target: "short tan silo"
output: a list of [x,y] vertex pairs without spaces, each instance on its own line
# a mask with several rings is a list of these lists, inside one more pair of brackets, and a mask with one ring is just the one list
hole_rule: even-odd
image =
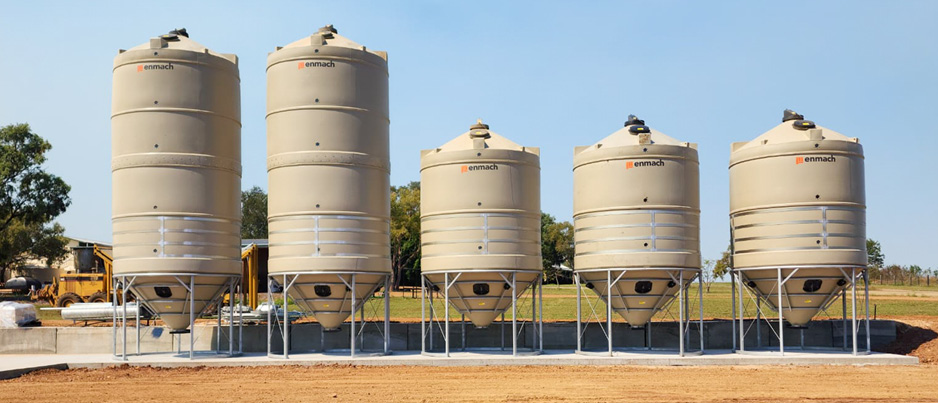
[[699,246],[699,169],[697,144],[677,140],[647,126],[636,117],[630,116],[624,127],[591,146],[576,147],[574,159],[575,272],[579,281],[596,293],[633,327],[642,327],[674,298],[677,293],[697,278],[701,262]]
[[177,30],[120,53],[114,60],[112,111],[112,148],[114,276],[123,280],[130,290],[172,329],[182,330],[241,275],[240,248],[240,193],[241,157],[240,88],[238,62],[236,55],[216,53],[190,39],[185,30]]
[[521,146],[492,131],[480,121],[467,131],[440,147],[421,151],[421,241],[422,249],[421,274],[438,289],[445,290],[448,281],[450,303],[477,327],[485,327],[512,305],[512,290],[517,297],[538,280],[541,272],[540,225],[540,169],[538,148]]
[[742,282],[757,293],[775,309],[781,308],[785,320],[795,327],[805,326],[821,308],[826,307],[840,295],[844,288],[855,281],[867,264],[865,220],[866,215],[863,148],[857,140],[818,125],[791,111],[786,109],[782,123],[751,141],[733,143],[730,161],[730,216],[734,272],[741,276]]

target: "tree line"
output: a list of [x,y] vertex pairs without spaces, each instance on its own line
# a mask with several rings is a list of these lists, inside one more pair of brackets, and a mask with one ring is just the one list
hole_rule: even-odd
[[871,283],[902,285],[931,285],[938,276],[938,269],[927,268],[927,269],[915,264],[909,265],[887,264],[885,255],[879,242],[869,238],[866,243],[868,256],[868,272]]

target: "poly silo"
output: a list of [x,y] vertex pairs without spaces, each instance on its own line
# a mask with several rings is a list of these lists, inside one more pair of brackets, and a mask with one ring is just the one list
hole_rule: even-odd
[[863,279],[866,265],[864,155],[859,141],[818,125],[787,109],[780,124],[752,141],[733,143],[730,161],[730,214],[733,269],[741,293],[744,285],[778,313],[778,328],[774,331],[782,338],[784,320],[797,329],[805,327],[818,311],[829,306],[849,288],[853,288],[857,279]]
[[240,256],[240,87],[237,55],[214,52],[190,39],[185,29],[152,38],[149,42],[120,53],[114,60],[112,111],[112,148],[114,276],[169,327],[179,333],[194,323],[195,318],[240,280],[241,271]]
[[[591,146],[576,147],[574,155],[575,280],[597,294],[606,304],[606,328],[612,330],[612,312],[618,313],[634,328],[644,327],[657,312],[670,305],[675,296],[679,294],[679,322],[682,335],[687,313],[687,287],[699,277],[701,260],[699,246],[699,168],[697,144],[677,140],[647,126],[644,121],[630,115],[624,127]],[[607,347],[612,354],[612,335],[607,333]],[[684,353],[684,341],[682,337],[679,352]],[[578,286],[578,307],[581,298]],[[578,330],[578,343],[582,335]]]
[[[278,48],[267,58],[267,118],[269,198],[270,278],[281,284],[299,308],[314,316],[325,329],[336,329],[381,287],[386,285],[390,272],[390,229],[388,69],[386,52],[368,49],[338,34],[330,24],[312,35]],[[351,324],[354,334],[354,315]]]
[[[431,284],[444,300],[444,306],[452,306],[479,328],[485,328],[508,309],[512,307],[512,320],[516,331],[518,299],[531,287],[530,296],[536,297],[533,286],[539,285],[541,277],[540,218],[540,172],[538,148],[521,146],[489,130],[489,126],[478,122],[467,131],[440,147],[421,151],[421,271],[425,287]],[[444,308],[446,350],[448,354],[449,310]],[[517,332],[513,331],[513,352],[517,352]],[[532,313],[538,309],[532,298]],[[540,319],[533,314],[532,322]],[[431,327],[434,313],[431,308]]]

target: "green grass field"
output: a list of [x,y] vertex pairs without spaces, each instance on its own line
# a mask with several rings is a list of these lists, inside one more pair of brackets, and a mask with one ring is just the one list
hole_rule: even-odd
[[[931,287],[878,285],[872,285],[870,303],[871,317],[875,308],[877,316],[900,316],[921,315],[938,316],[938,286]],[[544,320],[576,320],[576,289],[571,285],[544,285]],[[708,292],[703,293],[704,318],[730,318],[732,314],[731,288],[729,283],[714,283]],[[419,319],[421,306],[419,298],[411,298],[410,293],[394,292],[391,299],[391,316],[396,319]],[[584,288],[584,295],[591,299],[600,320],[605,320],[605,306],[601,301],[597,301],[594,293]],[[689,289],[691,313],[692,317],[698,317],[699,296],[696,284]],[[818,318],[841,318],[842,305],[838,299],[827,311],[819,314]],[[677,320],[677,300],[668,311],[657,314],[654,320]],[[745,303],[747,315],[755,315],[755,301],[750,300]],[[861,314],[865,304],[862,299],[862,289],[858,289],[858,314]],[[520,310],[529,317],[531,313],[528,299]],[[584,319],[592,312],[585,301],[582,305]],[[451,307],[450,316],[459,319],[458,313]],[[848,295],[847,311],[849,316],[852,308]],[[437,313],[442,313],[442,304],[436,306]],[[617,314],[613,320],[622,320]],[[878,295],[885,293],[897,295]]]
[[[872,284],[871,289],[870,308],[872,317],[875,310],[876,317],[915,316],[938,316],[938,284],[928,287],[922,286],[883,285]],[[543,318],[548,321],[576,320],[576,289],[571,285],[544,285]],[[731,288],[729,283],[714,283],[709,292],[703,293],[704,318],[731,318]],[[421,317],[421,302],[418,291],[417,297],[413,298],[411,292],[392,292],[390,304],[392,320],[409,321],[418,321]],[[584,288],[584,295],[594,304],[593,309],[596,313],[593,319],[605,320],[605,305],[597,299],[592,291]],[[366,306],[366,316],[383,316],[383,303],[377,298],[370,301]],[[530,318],[531,312],[529,291],[519,299],[519,317]],[[691,316],[697,318],[699,297],[696,283],[689,289]],[[840,318],[842,306],[838,300],[825,312],[818,314],[819,319]],[[669,310],[657,314],[654,320],[677,320],[677,302],[675,301]],[[58,311],[38,310],[40,320],[56,320],[61,319]],[[755,316],[754,301],[750,299],[746,303],[746,311],[749,316]],[[858,313],[862,314],[865,304],[862,300],[862,290],[858,288]],[[442,316],[442,303],[436,297],[434,306],[437,315]],[[582,306],[584,319],[593,312],[585,301]],[[455,309],[450,308],[451,318],[458,320],[460,316]],[[852,307],[848,298],[848,316]],[[613,320],[622,321],[617,314]],[[261,295],[261,302],[265,299],[266,295]],[[291,309],[298,309],[295,305],[291,305]]]

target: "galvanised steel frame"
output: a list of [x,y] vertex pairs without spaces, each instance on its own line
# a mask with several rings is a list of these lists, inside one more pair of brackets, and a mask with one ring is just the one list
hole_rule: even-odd
[[[270,274],[268,280],[267,355],[271,358],[289,359],[290,349],[290,318],[288,305],[291,298],[302,311],[304,315],[314,315],[318,313],[340,313],[346,301],[351,303],[349,350],[326,350],[325,345],[326,330],[320,326],[320,353],[348,351],[350,357],[386,355],[390,353],[390,275],[376,272],[355,272],[317,271],[315,272],[297,272]],[[383,303],[384,309],[383,326],[379,325],[378,308],[374,307],[375,301],[371,294],[363,298],[355,298],[356,287],[361,284],[372,285],[375,293],[382,283],[362,283],[358,276],[383,276]],[[341,298],[317,297],[309,298],[301,293],[299,287],[295,289],[297,296],[293,297],[288,293],[297,285],[343,285],[350,290]],[[374,323],[383,340],[383,348],[379,351],[364,351],[364,331],[367,323]],[[317,281],[305,283],[295,283],[299,278],[306,275],[320,275],[335,276],[336,282],[327,282]],[[338,303],[338,311],[317,311],[310,302],[333,301]],[[279,355],[272,353],[272,346],[274,330],[281,331],[283,346],[283,353]],[[275,305],[271,290],[276,280],[282,287],[283,304],[279,307]],[[372,320],[366,320],[366,307],[372,305]],[[283,318],[277,313],[278,309],[283,309]],[[356,312],[360,312],[360,318],[356,318]]]
[[[784,311],[798,309],[816,309],[792,307],[790,303],[786,309],[784,303],[793,295],[784,290],[784,285],[795,277],[800,269],[827,268],[837,268],[843,276],[831,277],[810,276],[811,279],[837,279],[846,281],[841,290],[836,290],[825,297],[820,310],[825,311],[840,297],[842,302],[843,338],[842,350],[847,351],[848,341],[847,290],[851,290],[852,300],[850,336],[853,355],[867,354],[871,353],[869,311],[869,281],[867,268],[863,266],[813,265],[809,266],[790,266],[742,268],[732,268],[730,272],[732,286],[733,348],[738,353],[764,351],[760,323],[765,320],[779,344],[778,353],[784,355],[786,348],[784,340]],[[757,289],[751,286],[746,272],[754,270],[776,270],[776,281],[769,294],[764,295]],[[865,320],[858,320],[857,303],[857,283],[860,279],[864,282]],[[756,331],[757,350],[746,350],[745,337],[754,326]],[[756,309],[756,319],[746,326],[744,318],[748,302],[754,302]],[[866,338],[866,351],[859,350],[858,339],[861,322],[865,322]],[[815,347],[805,347],[804,342],[804,327],[800,330],[801,346],[793,348],[789,346],[788,350],[831,350],[831,348]],[[765,309],[777,312],[777,322],[766,314]],[[777,299],[775,308],[768,302],[774,295]],[[788,276],[783,276],[783,270],[793,270]]]
[[[218,318],[216,337],[216,349],[211,353],[232,357],[242,355],[242,336],[243,332],[241,309],[237,309],[238,319],[238,338],[237,351],[235,351],[234,336],[235,309],[234,305],[235,295],[239,295],[239,301],[243,301],[241,290],[241,275],[182,273],[140,273],[136,274],[113,274],[112,298],[114,302],[112,327],[113,335],[113,355],[115,359],[127,361],[127,292],[133,292],[135,280],[142,277],[172,277],[176,282],[162,285],[172,287],[183,287],[187,294],[181,298],[163,299],[159,301],[144,300],[138,293],[133,293],[137,301],[137,309],[134,315],[136,340],[135,356],[142,354],[140,346],[140,309],[145,306],[152,312],[157,312],[152,307],[153,302],[187,302],[190,321],[187,332],[190,336],[188,358],[193,359],[198,354],[207,353],[195,350],[195,320],[213,308],[217,309]],[[196,300],[194,291],[197,287],[206,286],[218,287],[218,284],[198,284],[197,279],[208,277],[222,277],[227,279],[210,300]],[[226,289],[229,296],[229,311],[227,340],[228,348],[227,354],[220,349],[223,330],[222,321],[223,300]],[[182,332],[174,333],[177,343],[177,354],[182,354]],[[196,313],[196,302],[205,302],[204,307]],[[120,330],[122,348],[118,351],[118,330]],[[116,303],[118,299],[118,290],[120,290],[121,310]],[[161,286],[159,284],[147,283],[147,287]]]
[[[468,306],[464,300],[471,297],[461,295],[453,285],[458,284],[461,273],[498,273],[505,284],[499,297],[499,302],[510,290],[511,304],[511,350],[512,356],[529,355],[536,355],[543,352],[543,295],[542,291],[543,273],[538,273],[529,290],[518,294],[517,274],[521,273],[528,274],[532,271],[506,270],[454,270],[450,271],[437,271],[421,274],[421,353],[425,355],[450,357],[451,346],[450,327],[450,305],[459,311],[458,307],[453,303],[453,299],[463,301],[463,306]],[[461,351],[502,351],[506,350],[505,339],[506,323],[504,309],[501,313],[500,328],[501,332],[500,347],[467,348],[467,324],[465,313],[461,314],[461,334],[462,342]],[[526,300],[531,302],[531,348],[519,348],[518,342],[522,335],[527,321],[519,317],[518,310]],[[433,305],[433,293],[432,282],[427,278],[427,274],[444,276],[444,286],[437,292],[442,294],[444,310],[442,325]],[[439,328],[444,344],[443,353],[434,351],[433,326]],[[497,302],[492,310],[498,310]],[[450,293],[451,287],[456,295]],[[429,307],[429,319],[427,316]]]
[[[674,301],[678,300],[679,345],[677,351],[680,357],[688,355],[701,355],[704,350],[703,319],[703,283],[700,269],[682,268],[620,268],[618,269],[596,269],[575,271],[574,278],[577,294],[577,342],[576,353],[588,355],[603,355],[614,356],[616,351],[674,351],[673,348],[652,347],[652,326],[653,322],[649,321],[645,326],[645,347],[616,347],[613,342],[613,312],[612,304],[608,302],[608,296],[627,297],[616,285],[629,272],[665,271],[679,287],[677,295],[662,294],[655,305],[650,308],[631,308],[659,311],[669,313]],[[698,351],[688,351],[689,339],[689,331],[693,320],[691,316],[688,290],[695,279],[698,283],[698,305],[699,315],[697,319],[700,343]],[[581,274],[588,272],[606,272],[606,299],[596,295],[595,299],[588,298],[589,292],[583,292]],[[607,351],[589,351],[583,349],[585,332],[594,319],[601,330],[607,342]],[[601,300],[606,304],[606,313],[605,327],[596,310]],[[582,316],[582,304],[584,300],[591,311],[584,324]],[[661,278],[628,278],[629,281],[647,280],[660,282]],[[679,273],[675,277],[674,272]],[[625,307],[626,312],[630,309]]]

